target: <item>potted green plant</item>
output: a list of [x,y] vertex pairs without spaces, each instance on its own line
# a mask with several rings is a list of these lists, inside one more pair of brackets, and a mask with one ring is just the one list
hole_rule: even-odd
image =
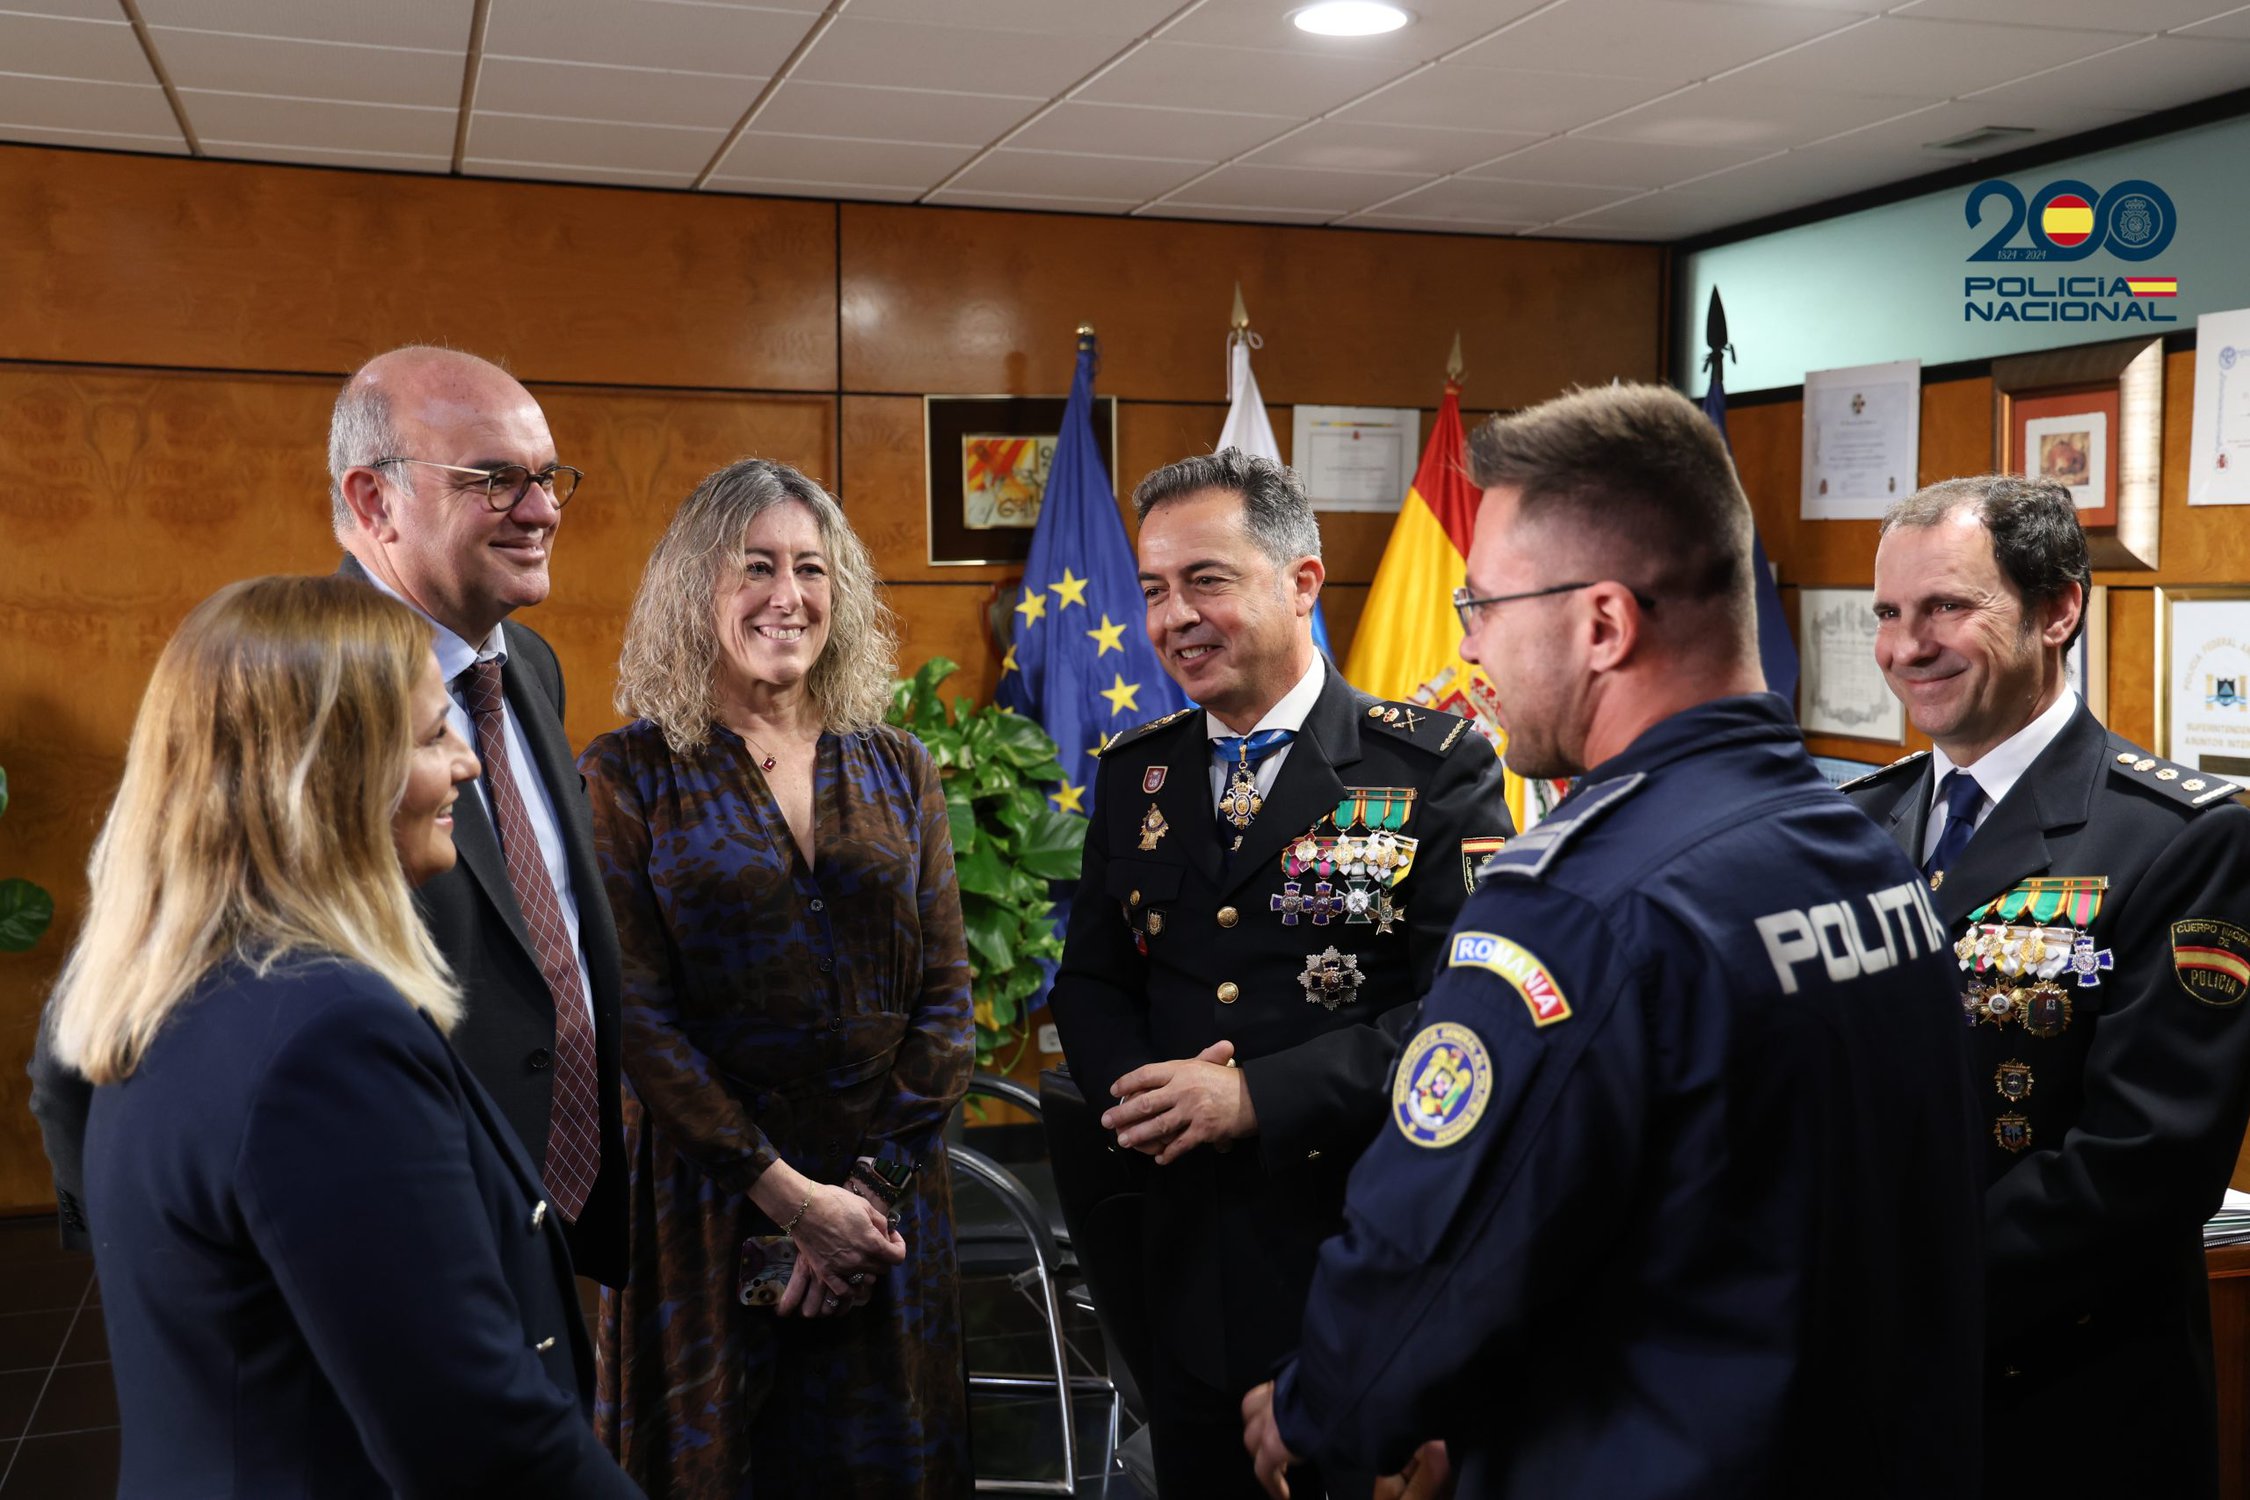
[[958,664],[940,656],[925,663],[911,679],[895,682],[889,722],[917,735],[939,769],[947,800],[971,971],[978,1066],[1010,1071],[1029,1041],[1025,1007],[1043,985],[1049,963],[1060,958],[1063,944],[1055,929],[1051,882],[1076,879],[1080,871],[1087,820],[1055,809],[1048,790],[1064,778],[1055,743],[1036,722],[1003,708],[958,696],[949,709],[938,689]]
[[[50,893],[24,878],[0,878],[0,952],[22,952],[33,946],[51,923],[54,909]],[[4,814],[8,803],[6,772],[0,768],[0,814]]]

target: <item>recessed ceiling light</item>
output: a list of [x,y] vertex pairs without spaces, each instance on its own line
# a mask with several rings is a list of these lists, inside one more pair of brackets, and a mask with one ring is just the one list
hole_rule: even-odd
[[1324,36],[1357,37],[1387,33],[1404,27],[1413,18],[1407,11],[1381,0],[1322,0],[1317,3],[1293,12],[1290,19],[1300,30]]

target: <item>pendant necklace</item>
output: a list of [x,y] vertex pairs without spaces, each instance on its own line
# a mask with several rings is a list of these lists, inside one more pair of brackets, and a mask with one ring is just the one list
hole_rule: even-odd
[[746,734],[738,731],[745,742],[761,757],[759,764],[762,771],[770,773],[775,769],[777,762],[776,757],[767,752]]

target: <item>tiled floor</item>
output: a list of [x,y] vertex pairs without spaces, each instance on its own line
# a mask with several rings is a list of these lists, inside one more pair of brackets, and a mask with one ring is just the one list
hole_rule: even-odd
[[0,1495],[10,1500],[87,1500],[114,1495],[117,1476],[117,1412],[101,1309],[90,1256],[62,1250],[52,1217],[0,1221]]

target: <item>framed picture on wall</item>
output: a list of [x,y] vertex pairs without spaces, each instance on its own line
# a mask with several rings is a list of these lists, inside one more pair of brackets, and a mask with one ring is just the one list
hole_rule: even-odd
[[1876,621],[1872,589],[1800,587],[1800,643],[1799,719],[1804,732],[1853,737],[1891,744],[1904,743],[1904,708],[1885,682],[1874,656]]
[[[940,566],[1020,563],[1027,560],[1067,398],[990,396],[954,397],[925,396],[925,443],[930,564]],[[1114,492],[1116,480],[1115,398],[1097,396],[1093,416],[1096,444]]]
[[1997,360],[1993,362],[1995,466],[1998,471],[2050,478],[2069,487],[2086,531],[2094,567],[2148,569],[2157,567],[2163,390],[2162,339],[2133,339]]
[[2250,759],[2250,587],[2224,586],[2156,590],[2156,750],[2165,757],[2191,767],[2220,771],[2216,762]]

